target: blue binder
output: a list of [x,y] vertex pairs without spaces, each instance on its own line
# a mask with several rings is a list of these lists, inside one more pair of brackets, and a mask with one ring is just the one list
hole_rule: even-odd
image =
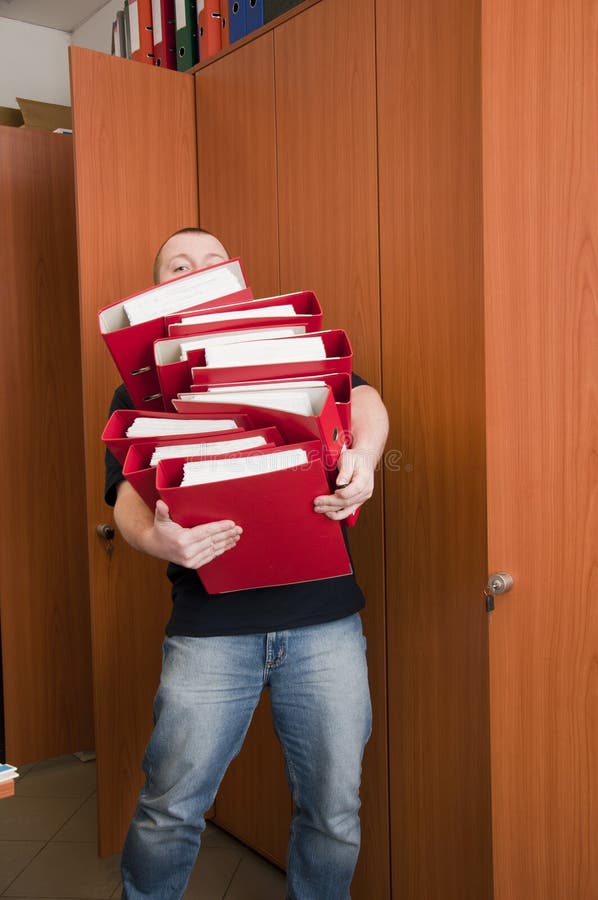
[[246,5],[247,34],[263,26],[264,24],[264,0],[245,0]]
[[246,10],[247,0],[229,0],[229,24],[230,44],[244,37],[247,33],[247,19]]

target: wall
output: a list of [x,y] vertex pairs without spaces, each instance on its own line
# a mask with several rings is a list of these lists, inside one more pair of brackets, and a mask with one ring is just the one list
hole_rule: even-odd
[[0,18],[0,105],[17,107],[16,96],[48,102],[69,105],[70,97],[67,49],[70,42],[70,34],[54,29],[22,23],[13,19]]
[[93,50],[110,53],[111,47],[112,23],[118,9],[122,9],[122,0],[111,0],[104,7],[71,33],[0,17],[0,105],[17,108],[16,96],[47,102],[70,105],[70,93],[68,59],[68,47],[70,43]]
[[84,23],[73,31],[71,37],[71,43],[74,45],[102,52],[111,53],[112,24],[116,16],[116,11],[123,8],[122,0],[111,0],[106,5]]

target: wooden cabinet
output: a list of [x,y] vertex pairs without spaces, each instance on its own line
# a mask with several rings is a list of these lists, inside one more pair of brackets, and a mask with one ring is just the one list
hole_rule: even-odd
[[83,458],[83,415],[81,391],[73,159],[71,137],[0,126],[0,190],[3,232],[0,247],[2,278],[2,322],[0,354],[2,358],[0,491],[2,498],[2,539],[0,543],[0,599],[6,750],[9,761],[20,764],[93,747],[87,555],[85,537],[85,495]]
[[152,703],[159,677],[162,639],[171,604],[164,564],[133,551],[117,533],[111,556],[96,532],[96,525],[112,519],[103,499],[103,449],[100,439],[113,391],[120,380],[100,334],[97,319],[98,309],[151,283],[153,258],[158,245],[177,228],[198,225],[193,79],[183,74],[149,67],[73,47],[70,54],[76,168],[83,396],[85,401],[85,465],[87,481],[87,533],[89,549],[98,789],[99,844],[102,856],[120,850],[142,781],[141,760],[152,726]]
[[[593,43],[598,25],[595,0],[558,0],[546,10],[530,0],[493,4],[488,1],[311,0],[187,76],[73,51],[77,167],[81,168],[80,235],[88,477],[102,484],[97,442],[111,376],[95,327],[96,307],[147,282],[152,249],[169,230],[198,221],[194,183],[199,169],[199,220],[244,259],[250,282],[259,294],[313,287],[323,301],[326,327],[346,327],[354,343],[355,369],[384,391],[392,432],[376,497],[366,505],[351,542],[358,575],[369,600],[364,614],[376,725],[363,768],[363,848],[351,896],[404,900],[589,900],[598,890],[596,755],[596,525],[596,285],[595,146],[598,127]],[[106,744],[103,795],[117,783],[127,801],[103,808],[104,851],[118,849],[146,735],[166,600],[139,573],[148,567],[119,545],[110,564],[91,538],[97,710]],[[231,768],[215,810],[225,826],[279,862],[286,838],[288,797],[265,703],[260,708],[247,746]],[[490,567],[513,573],[516,587],[488,620],[483,595]],[[160,150],[150,145],[149,132],[177,136]],[[140,671],[148,676],[119,696],[117,678],[138,680]],[[140,253],[131,256],[129,238],[143,228]],[[124,644],[140,621],[143,644]],[[141,110],[159,108],[159,129]],[[107,283],[98,289],[99,261]]]

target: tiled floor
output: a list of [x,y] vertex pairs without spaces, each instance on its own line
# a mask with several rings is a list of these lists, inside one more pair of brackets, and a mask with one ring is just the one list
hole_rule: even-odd
[[[120,897],[119,856],[99,860],[96,850],[95,762],[82,763],[72,755],[38,763],[30,767],[21,767],[14,797],[0,800],[0,897],[33,899],[56,898],[60,900],[106,900]],[[286,880],[281,872],[215,826],[208,824],[198,859],[185,896],[186,900],[284,900]]]

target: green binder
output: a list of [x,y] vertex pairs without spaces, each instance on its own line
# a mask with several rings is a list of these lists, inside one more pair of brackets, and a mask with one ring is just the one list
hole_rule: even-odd
[[[198,28],[197,11],[197,0],[175,0],[176,38],[177,60],[177,70],[185,71],[199,62]],[[198,1],[203,5],[203,0]]]

